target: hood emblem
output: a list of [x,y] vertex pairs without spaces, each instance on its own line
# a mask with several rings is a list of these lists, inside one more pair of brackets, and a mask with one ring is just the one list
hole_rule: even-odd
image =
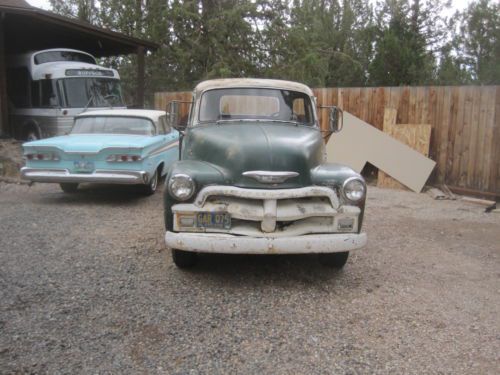
[[290,171],[247,171],[242,173],[243,176],[252,178],[256,180],[261,183],[273,184],[282,183],[291,178],[296,177],[300,174],[299,173]]

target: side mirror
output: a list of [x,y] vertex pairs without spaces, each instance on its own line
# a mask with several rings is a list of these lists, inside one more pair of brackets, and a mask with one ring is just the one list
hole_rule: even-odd
[[329,130],[333,133],[335,133],[341,131],[343,126],[343,113],[341,109],[333,106],[334,107],[330,107],[329,120]]
[[167,115],[166,120],[167,118],[167,123],[170,127],[180,131],[184,130],[186,128],[186,124],[180,124],[179,113],[180,109],[179,102],[177,101],[172,101],[168,103],[167,108]]

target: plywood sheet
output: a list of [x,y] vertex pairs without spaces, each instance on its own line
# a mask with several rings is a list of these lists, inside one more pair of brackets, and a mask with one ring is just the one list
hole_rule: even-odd
[[413,149],[349,113],[344,111],[344,127],[340,132],[333,135],[327,145],[327,161],[348,165],[356,171],[360,173],[365,164],[369,162],[396,179],[415,192],[420,192],[425,184],[436,163]]
[[[403,143],[427,157],[429,156],[429,150],[431,134],[432,129],[430,124],[396,124],[396,120],[397,110],[392,108],[386,108],[384,112],[384,116],[383,131],[392,137]],[[381,170],[378,171],[377,186],[382,187],[406,190],[407,188],[402,184]]]

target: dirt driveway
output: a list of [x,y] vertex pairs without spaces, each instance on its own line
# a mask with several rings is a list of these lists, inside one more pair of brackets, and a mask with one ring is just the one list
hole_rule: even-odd
[[426,374],[499,374],[500,357],[500,215],[483,213],[481,207],[457,201],[435,201],[426,195],[370,188],[365,228],[369,235],[369,246],[351,256],[343,271],[336,272],[319,265],[314,256],[203,256],[196,270],[185,272],[175,268],[163,243],[162,200],[160,193],[150,198],[140,197],[133,188],[90,188],[73,195],[63,194],[56,185],[21,186],[0,183],[0,373],[63,373],[292,374],[327,373],[346,374],[403,373]]

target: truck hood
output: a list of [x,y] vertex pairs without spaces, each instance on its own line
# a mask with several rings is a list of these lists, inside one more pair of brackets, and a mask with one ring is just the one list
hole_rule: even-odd
[[76,134],[50,138],[24,143],[22,147],[35,149],[42,148],[57,148],[64,152],[79,152],[96,153],[106,148],[138,149],[142,149],[155,142],[154,137],[133,135],[118,135],[96,134]]
[[[230,183],[240,187],[255,188],[291,188],[311,185],[311,170],[323,162],[324,146],[319,129],[300,125],[268,122],[239,122],[235,123],[212,124],[200,126],[189,129],[183,142],[182,160],[198,160],[207,162],[219,169]],[[241,176],[246,171],[277,171],[296,172],[300,175],[291,178],[280,184],[269,184],[261,183],[250,177]]]

